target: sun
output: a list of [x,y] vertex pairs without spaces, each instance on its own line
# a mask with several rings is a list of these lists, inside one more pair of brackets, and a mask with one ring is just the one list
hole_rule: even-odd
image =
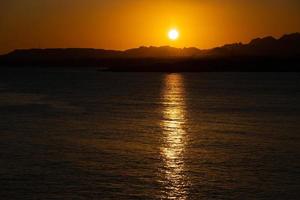
[[171,29],[170,31],[169,29],[168,35],[169,39],[174,41],[178,39],[179,37],[179,31],[176,29]]

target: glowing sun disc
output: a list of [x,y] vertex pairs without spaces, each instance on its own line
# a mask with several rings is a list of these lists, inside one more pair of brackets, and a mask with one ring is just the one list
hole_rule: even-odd
[[179,36],[179,32],[175,29],[173,29],[168,32],[168,36],[170,40],[177,40]]

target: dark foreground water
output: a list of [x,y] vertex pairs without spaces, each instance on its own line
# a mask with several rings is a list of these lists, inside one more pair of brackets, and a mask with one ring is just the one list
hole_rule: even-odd
[[180,200],[191,199],[281,199],[300,199],[300,75],[288,73],[209,73],[187,74],[133,73],[102,73],[95,70],[49,69],[19,69],[1,71],[0,80],[0,199],[176,199]]

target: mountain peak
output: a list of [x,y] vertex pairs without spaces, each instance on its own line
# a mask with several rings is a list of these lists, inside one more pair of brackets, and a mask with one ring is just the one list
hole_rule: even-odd
[[284,35],[278,40],[283,41],[297,41],[295,40],[300,41],[300,33],[296,32],[298,33],[286,34]]
[[254,39],[248,44],[251,45],[268,45],[273,43],[277,41],[274,37],[270,36],[262,38],[258,38]]

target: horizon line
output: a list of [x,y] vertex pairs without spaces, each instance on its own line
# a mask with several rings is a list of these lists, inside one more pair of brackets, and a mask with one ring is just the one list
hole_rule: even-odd
[[271,37],[277,40],[278,40],[284,37],[285,36],[296,34],[300,34],[300,32],[294,32],[292,33],[288,33],[284,34],[279,37],[272,36],[270,35],[261,37],[257,37],[252,39],[248,42],[244,43],[240,41],[239,42],[227,43],[221,44],[221,45],[209,48],[201,48],[194,46],[175,47],[170,45],[164,45],[158,46],[152,45],[146,46],[148,45],[143,45],[136,47],[129,48],[123,49],[96,48],[92,47],[50,47],[34,48],[36,47],[30,48],[18,48],[11,50],[6,53],[1,53],[0,56],[7,55],[16,51],[29,50],[52,50],[56,49],[59,50],[78,49],[84,49],[97,50],[114,51],[125,52],[129,50],[143,48],[158,48],[167,47],[182,50],[192,48],[202,51],[210,50],[226,46],[227,45],[242,44],[240,45],[250,44],[251,42],[252,41],[258,39],[270,38]]

